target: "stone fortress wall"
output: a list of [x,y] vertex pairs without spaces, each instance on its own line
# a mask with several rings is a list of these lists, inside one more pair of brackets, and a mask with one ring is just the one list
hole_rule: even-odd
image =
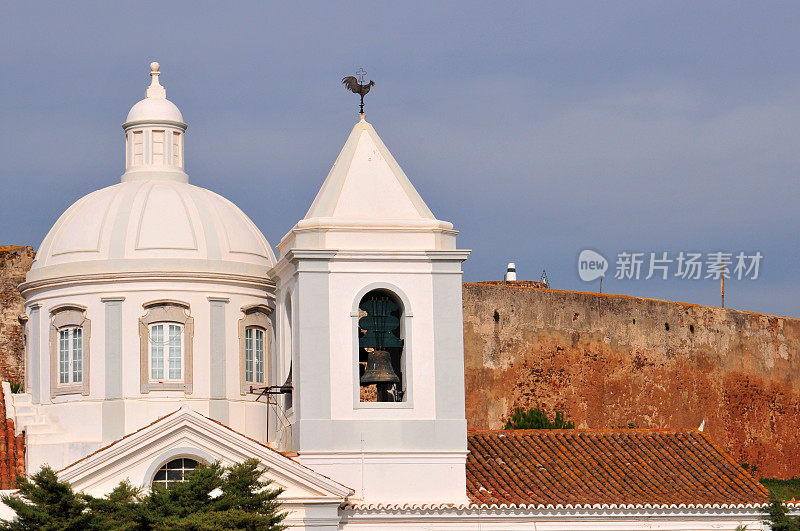
[[470,428],[500,428],[514,407],[541,407],[548,412],[562,411],[581,428],[697,428],[704,422],[704,431],[740,463],[756,466],[756,476],[789,478],[800,474],[800,319],[626,296],[532,288],[514,283],[463,284],[467,420]]
[[[580,427],[696,428],[705,421],[704,430],[739,462],[755,466],[757,476],[787,478],[800,474],[800,319],[626,296],[541,289],[539,283],[523,282],[464,283],[463,292],[467,414],[469,428],[500,428],[514,407],[541,407],[551,413],[561,410]],[[23,328],[19,318],[23,313],[23,302],[17,290],[34,258],[33,248],[24,246],[0,247],[0,380],[22,381]]]
[[0,251],[0,375],[3,380],[18,382],[23,381],[23,323],[19,318],[24,315],[24,303],[16,287],[25,279],[26,273],[30,268],[35,256],[33,248],[26,246],[1,246]]

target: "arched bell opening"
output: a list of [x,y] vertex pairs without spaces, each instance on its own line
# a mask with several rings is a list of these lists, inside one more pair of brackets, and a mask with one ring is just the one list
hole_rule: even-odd
[[283,407],[286,414],[290,413],[294,405],[292,377],[293,359],[294,344],[293,341],[293,321],[292,298],[292,290],[286,293],[283,306],[283,338],[282,359],[280,365],[281,374],[279,376],[279,380],[287,391],[283,395]]
[[359,345],[358,368],[359,402],[405,402],[406,379],[405,375],[403,315],[404,309],[401,300],[391,291],[384,289],[375,289],[365,294],[359,303],[358,310],[358,329]]

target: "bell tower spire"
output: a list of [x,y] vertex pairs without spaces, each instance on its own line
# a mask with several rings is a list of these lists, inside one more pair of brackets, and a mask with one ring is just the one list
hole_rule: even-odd
[[308,212],[278,244],[281,259],[272,271],[277,282],[279,357],[275,360],[281,384],[291,369],[292,397],[285,404],[286,417],[276,418],[270,438],[280,449],[296,451],[300,462],[344,484],[352,486],[363,503],[466,503],[466,441],[461,266],[470,251],[457,248],[454,225],[436,218],[371,125],[363,117],[357,122]]
[[185,172],[184,159],[184,136],[187,126],[178,107],[166,98],[166,88],[160,84],[160,64],[154,61],[150,65],[150,73],[151,81],[145,92],[145,98],[134,105],[129,112],[123,127],[126,137],[125,171],[121,181],[160,179],[188,182],[188,176]]

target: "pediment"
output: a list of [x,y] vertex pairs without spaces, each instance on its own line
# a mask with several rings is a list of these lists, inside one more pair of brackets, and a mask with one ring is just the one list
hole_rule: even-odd
[[149,488],[153,475],[166,462],[177,457],[191,457],[206,462],[218,461],[227,466],[251,458],[257,458],[266,468],[263,477],[286,490],[280,497],[287,502],[314,503],[342,502],[353,493],[351,489],[324,476],[271,448],[245,436],[220,423],[184,407],[58,471],[59,478],[70,482],[74,489],[94,495],[104,495],[126,478],[134,486]]

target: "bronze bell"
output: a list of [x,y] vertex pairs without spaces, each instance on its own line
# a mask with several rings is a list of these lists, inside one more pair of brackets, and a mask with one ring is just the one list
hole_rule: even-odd
[[395,373],[392,368],[391,359],[389,352],[381,350],[377,350],[368,353],[368,357],[366,369],[360,380],[360,385],[384,384],[399,383],[400,379]]

